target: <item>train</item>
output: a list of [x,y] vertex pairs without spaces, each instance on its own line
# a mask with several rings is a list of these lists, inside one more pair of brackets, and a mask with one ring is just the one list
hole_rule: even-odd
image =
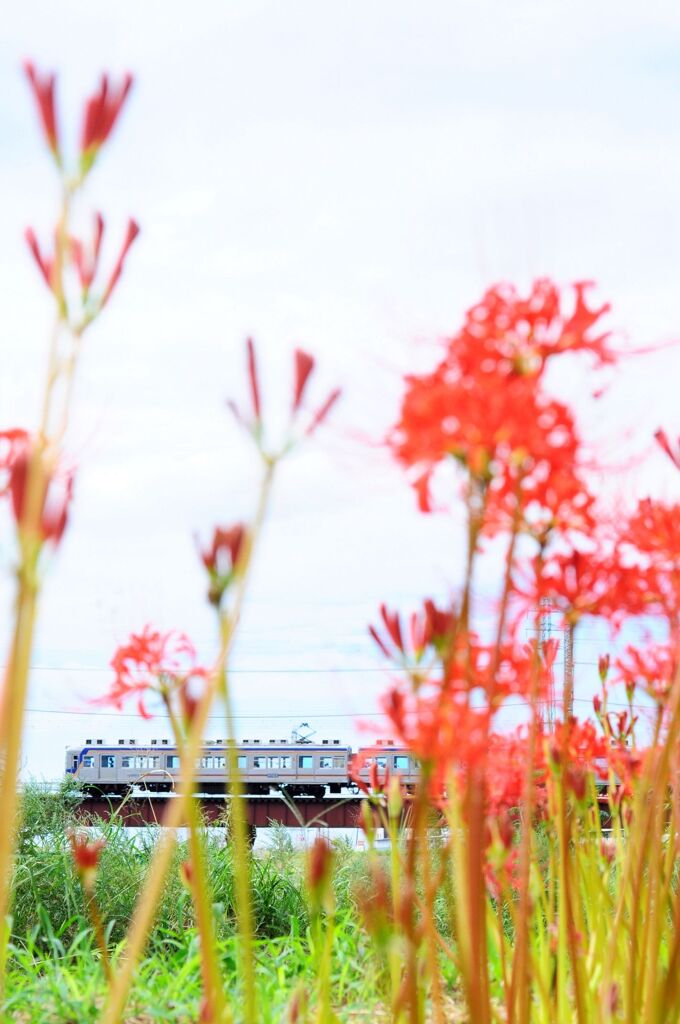
[[[284,792],[290,795],[321,798],[327,795],[358,791],[361,783],[368,785],[373,764],[382,778],[386,772],[399,775],[407,791],[415,788],[419,775],[418,761],[409,750],[386,739],[356,750],[336,739],[316,742],[246,739],[234,744],[243,791],[246,795],[267,795],[273,792]],[[171,740],[153,739],[141,744],[133,739],[120,739],[113,744],[101,739],[86,739],[83,745],[66,747],[65,775],[78,779],[86,792],[94,796],[124,796],[139,788],[152,793],[168,793],[176,787],[181,773],[180,753]],[[229,789],[230,773],[229,743],[224,740],[206,740],[196,761],[194,777],[198,794],[223,794]]]

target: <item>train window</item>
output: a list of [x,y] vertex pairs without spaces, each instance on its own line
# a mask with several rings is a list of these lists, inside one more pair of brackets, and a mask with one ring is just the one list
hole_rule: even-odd
[[377,767],[381,769],[385,769],[387,764],[387,758],[383,756],[375,757],[375,763]]
[[130,769],[143,770],[147,768],[147,758],[142,756],[123,756],[121,760],[121,767]]
[[262,769],[266,768],[267,764],[267,758],[263,756],[253,756],[253,767],[256,769]]
[[320,769],[339,769],[344,767],[344,761],[343,757],[321,756],[320,759]]
[[95,763],[94,756],[88,755],[83,757],[82,762],[82,767],[87,768],[93,768]]
[[213,756],[203,756],[196,759],[196,767],[200,769],[213,769]]
[[110,769],[115,768],[115,756],[108,754],[106,755],[101,755],[101,769]]
[[214,767],[217,769],[224,769],[226,765],[226,760],[224,756],[214,756]]
[[292,760],[290,756],[281,756],[280,761],[280,765],[281,769],[290,769],[292,766]]
[[301,769],[306,769],[311,770],[313,767],[313,755],[300,755],[298,758],[298,767]]
[[245,771],[247,767],[247,755],[239,755],[237,760],[238,762],[238,767],[239,771]]
[[167,755],[166,764],[168,769],[175,769],[180,767],[180,759],[178,755]]
[[279,756],[272,756],[268,758],[268,768],[273,769],[278,769],[281,767],[280,760],[281,760]]
[[159,756],[149,756],[148,759],[148,767],[151,769],[155,769],[159,768],[160,760]]
[[402,771],[409,771],[409,760],[408,756],[402,755],[396,755],[394,758],[394,769]]

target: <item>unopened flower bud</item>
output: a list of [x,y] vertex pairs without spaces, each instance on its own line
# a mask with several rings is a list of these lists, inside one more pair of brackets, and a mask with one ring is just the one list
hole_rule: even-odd
[[192,890],[194,875],[193,866],[190,860],[185,860],[180,865],[180,878],[184,886],[190,891]]
[[333,853],[332,848],[326,839],[318,837],[313,844],[308,854],[307,869],[307,880],[309,890],[314,902],[319,905],[323,902],[328,892],[332,874]]
[[400,818],[403,808],[404,803],[401,782],[398,776],[392,776],[389,781],[388,794],[388,811],[390,819],[395,820]]
[[69,836],[74,864],[82,885],[86,889],[91,889],[95,881],[101,853],[105,845],[105,839],[90,841],[87,835],[71,832]]

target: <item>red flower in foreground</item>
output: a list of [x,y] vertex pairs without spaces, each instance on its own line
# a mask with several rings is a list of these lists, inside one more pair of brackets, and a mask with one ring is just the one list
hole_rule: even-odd
[[[233,400],[228,400],[228,405],[238,422],[251,433],[259,447],[262,442],[262,402],[256,354],[253,340],[249,337],[246,342],[246,352],[247,372],[252,410],[252,415],[245,414]],[[306,387],[315,365],[315,360],[311,355],[298,349],[294,356],[294,366],[295,374],[292,404],[292,420],[297,421]],[[310,437],[325,420],[341,394],[340,389],[335,389],[312,415],[303,432],[305,437]],[[294,443],[290,439],[286,447],[290,447]]]
[[[73,237],[68,237],[66,251],[63,255],[63,264],[65,268],[70,261],[78,277],[82,292],[87,296],[97,272],[104,228],[103,218],[96,214],[92,242],[86,247],[83,242]],[[37,265],[49,289],[57,296],[61,295],[62,283],[58,278],[56,255],[48,255],[42,251],[32,227],[25,231],[25,238]],[[97,301],[100,310],[106,305],[122,273],[127,253],[139,233],[140,229],[136,222],[129,219],[125,236],[117,259],[100,296]]]
[[146,718],[150,717],[144,703],[144,693],[159,693],[180,687],[195,676],[204,675],[204,671],[197,666],[195,649],[189,638],[185,634],[175,631],[162,633],[147,625],[141,632],[130,636],[127,642],[118,648],[110,662],[114,673],[114,680],[107,694],[95,699],[94,703],[112,705],[120,711],[125,700],[131,696],[137,696],[139,713]]
[[663,705],[667,699],[676,676],[677,668],[675,659],[670,645],[662,644],[650,644],[643,651],[631,645],[627,646],[624,656],[617,659],[615,664],[616,672],[613,682],[624,684],[631,700],[636,688],[643,690],[658,704]]
[[61,161],[55,106],[55,91],[56,77],[53,73],[42,76],[37,72],[33,63],[29,61],[24,61],[24,70],[29,81],[38,109],[39,116],[47,143],[57,162]]
[[588,720],[581,722],[574,717],[565,722],[560,721],[555,724],[554,731],[548,741],[549,755],[552,764],[565,769],[575,766],[595,770],[603,778],[607,776],[610,745],[606,737],[599,733],[593,723]]
[[445,658],[453,641],[457,619],[454,609],[439,609],[431,599],[425,599],[422,612],[414,612],[409,616],[407,628],[402,628],[401,620],[398,612],[391,612],[383,603],[380,607],[380,613],[385,632],[383,636],[374,625],[369,625],[369,633],[385,657],[401,664],[413,661],[417,664],[422,660],[427,648],[431,646],[433,650],[438,656]]
[[116,122],[133,83],[132,75],[127,73],[117,88],[113,87],[107,74],[103,74],[97,91],[86,101],[81,136],[81,166],[85,172],[90,168],[99,149],[109,136]]
[[28,529],[26,500],[29,465],[33,458],[33,471],[40,477],[36,484],[39,514],[38,519],[38,528],[41,542],[49,541],[55,545],[59,543],[67,526],[69,508],[73,493],[74,471],[52,470],[46,467],[43,456],[39,462],[34,454],[30,436],[26,431],[15,429],[0,433],[0,470],[4,475],[5,481],[0,493],[9,495],[14,519],[20,531]]
[[541,378],[548,359],[568,351],[590,351],[602,363],[613,362],[614,355],[607,346],[607,333],[594,333],[594,327],[608,307],[590,310],[585,303],[583,283],[574,285],[575,305],[571,312],[564,311],[558,289],[548,280],[537,281],[528,299],[521,298],[511,286],[500,285],[488,290],[481,302],[468,311],[463,328],[449,341],[446,355],[431,374],[407,377],[400,418],[387,440],[398,460],[411,471],[421,509],[430,510],[429,483],[436,466],[452,457],[482,486],[492,485],[485,508],[486,528],[493,532],[503,520],[514,519],[518,503],[530,529],[541,532],[554,526],[590,527],[589,510],[592,501],[581,479],[578,438],[570,411],[541,392]]

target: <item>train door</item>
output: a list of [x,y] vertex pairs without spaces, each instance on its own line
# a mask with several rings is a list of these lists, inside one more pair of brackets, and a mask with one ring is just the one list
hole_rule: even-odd
[[99,763],[99,780],[105,782],[115,782],[117,778],[116,754],[110,752],[106,752],[95,755]]

